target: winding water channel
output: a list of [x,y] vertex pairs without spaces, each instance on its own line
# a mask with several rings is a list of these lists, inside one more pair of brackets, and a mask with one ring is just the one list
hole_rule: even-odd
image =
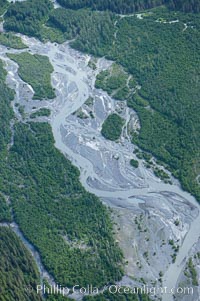
[[[189,203],[191,207],[196,208],[196,217],[192,220],[189,230],[186,235],[179,250],[175,263],[171,264],[163,277],[163,285],[169,288],[174,288],[182,271],[190,250],[200,237],[200,207],[193,196],[182,190],[179,184],[175,182],[172,185],[164,183],[155,177],[142,165],[140,167],[140,174],[133,175],[127,168],[125,163],[134,147],[129,141],[117,144],[113,142],[106,141],[101,135],[99,130],[99,126],[95,127],[90,124],[87,126],[81,125],[71,117],[85,102],[91,94],[101,100],[106,97],[112,111],[113,100],[108,98],[105,92],[94,90],[95,73],[87,65],[89,57],[71,49],[67,43],[63,45],[59,45],[51,43],[44,44],[32,38],[23,37],[24,42],[28,45],[31,53],[36,53],[48,56],[54,68],[54,72],[52,76],[52,84],[56,90],[57,96],[55,100],[49,102],[45,101],[43,105],[50,108],[53,112],[50,121],[55,141],[55,146],[65,155],[80,169],[80,180],[85,189],[101,198],[105,202],[110,205],[108,200],[113,199],[113,205],[120,204],[127,208],[132,201],[138,205],[146,200],[150,202],[154,196],[159,195],[163,197],[166,195],[172,196],[177,199],[180,203],[185,202]],[[8,50],[2,46],[0,53],[0,57],[3,61],[7,62],[6,67],[9,73],[9,78],[10,84],[14,85],[16,92],[15,100],[20,102],[21,79],[17,76],[17,69],[16,64],[9,60],[4,53],[8,52],[17,53],[22,52],[22,50]],[[97,172],[98,159],[94,159],[87,157],[83,151],[74,151],[80,141],[84,140],[89,144],[95,134],[95,142],[91,151],[96,147],[96,152],[105,164],[103,168],[108,178],[102,178],[101,172]],[[117,181],[113,182],[111,172],[108,165],[104,161],[106,156],[115,152],[119,153],[119,162],[116,169],[119,174],[124,180],[124,186],[120,186]],[[39,267],[41,274],[48,274],[42,266],[39,255],[27,241],[23,238],[17,225],[13,223],[13,228],[32,253]],[[99,60],[97,66],[97,72],[107,64],[105,60]],[[172,294],[163,294],[163,301],[173,301]],[[70,144],[68,137],[76,137],[77,139],[73,147]],[[95,181],[101,184],[95,186]]]

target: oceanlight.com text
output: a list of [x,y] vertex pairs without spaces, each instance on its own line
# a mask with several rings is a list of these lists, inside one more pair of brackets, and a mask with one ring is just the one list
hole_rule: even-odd
[[120,294],[124,295],[125,294],[129,295],[138,294],[147,294],[151,296],[154,296],[166,294],[177,295],[175,294],[182,295],[193,295],[193,288],[191,287],[179,287],[175,288],[161,287],[151,287],[147,285],[144,285],[140,287],[134,287],[114,285],[106,286],[104,288],[100,288],[92,286],[93,285],[88,285],[84,287],[77,284],[70,288],[61,286],[61,285],[48,285],[42,284],[44,285],[37,285],[36,289],[38,294],[51,295],[61,295],[66,296],[70,294],[77,293],[84,295],[94,295],[102,293],[107,290],[110,294]]

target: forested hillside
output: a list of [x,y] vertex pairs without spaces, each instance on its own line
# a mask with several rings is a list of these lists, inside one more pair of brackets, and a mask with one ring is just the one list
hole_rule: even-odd
[[0,276],[0,301],[6,301],[4,300],[14,301],[18,300],[23,301],[42,301],[41,295],[37,294],[36,290],[29,290],[30,287],[36,288],[36,287],[40,282],[38,273],[34,262],[32,256],[28,252],[19,239],[13,232],[10,228],[4,227],[0,227]]
[[58,0],[58,4],[59,3],[67,8],[74,9],[87,8],[91,8],[95,10],[109,10],[116,13],[131,13],[133,12],[151,8],[154,7],[164,4],[167,1],[163,0],[110,0],[103,0],[105,1],[99,0],[85,0],[87,1],[79,0]]
[[190,12],[199,13],[200,11],[200,0],[171,0],[167,1],[169,8],[176,10],[179,10],[186,13]]
[[162,5],[167,5],[169,8],[179,10],[186,12],[196,12],[196,13],[200,11],[200,0],[193,1],[189,0],[111,0],[113,1],[107,0],[85,0],[87,1],[79,0],[58,0],[58,4],[59,3],[67,8],[75,9],[86,8],[91,8],[95,10],[109,10],[116,13],[122,13],[120,14],[136,12],[155,7]]
[[6,13],[5,18],[4,28],[11,31],[24,33],[25,34],[37,36],[38,34],[38,30],[40,27],[42,22],[44,22],[48,17],[48,15],[50,11],[53,7],[52,3],[48,0],[28,0],[30,1],[18,2],[17,2],[12,5],[10,5]]
[[76,11],[59,8],[53,11],[52,11],[49,18],[48,25],[56,28],[62,31],[62,32],[67,39],[73,39],[80,36],[85,36],[84,42],[85,46],[85,51],[92,52],[95,54],[98,53],[99,56],[103,56],[108,50],[108,46],[114,35],[115,29],[113,25],[116,19],[114,15],[108,12],[103,13],[101,12],[91,12],[86,10],[82,10]]
[[13,205],[14,217],[26,237],[34,244],[41,255],[42,261],[48,270],[54,277],[57,282],[63,285],[71,286],[75,283],[82,285],[89,283],[100,286],[111,281],[119,280],[123,274],[120,265],[122,258],[121,251],[115,243],[112,233],[112,225],[107,210],[95,196],[86,192],[79,182],[79,172],[54,146],[54,141],[50,126],[46,123],[31,123],[26,125],[19,123],[15,128],[15,142],[11,150],[8,163],[11,169],[18,179],[19,184],[11,183],[12,187],[10,194],[11,200]]
[[[38,37],[38,38],[42,39],[45,32],[49,38],[49,33],[46,27],[43,26],[48,19],[51,13],[50,21],[63,30],[67,24],[68,28],[67,31],[71,31],[71,34],[79,34],[79,29],[80,23],[76,21],[79,17],[79,15],[83,17],[84,11],[76,13],[74,11],[84,8],[90,8],[93,10],[108,11],[116,13],[124,14],[136,12],[164,5],[172,10],[179,10],[185,12],[194,12],[196,13],[200,11],[200,0],[193,1],[185,0],[115,0],[104,0],[106,1],[98,0],[58,0],[59,3],[65,7],[73,10],[64,10],[60,9],[59,18],[57,12],[55,18],[55,11],[50,0],[29,0],[22,2],[17,2],[10,5],[4,17],[5,19],[4,28],[9,31],[19,32],[25,34]],[[93,14],[91,18],[96,18],[101,25],[104,24],[108,29],[112,31],[112,27],[109,23],[109,19],[111,15],[109,17],[105,13],[98,16],[101,17],[97,19],[98,14]],[[108,33],[102,32],[101,43],[105,44],[103,39],[107,39]],[[84,18],[91,19],[89,10],[85,14]],[[0,0],[2,3],[2,9],[8,5],[4,4],[5,0]],[[66,38],[70,38],[70,34],[64,37]],[[70,21],[64,21],[68,19],[68,14]],[[50,33],[56,35],[55,31]],[[66,14],[65,18],[63,14]]]

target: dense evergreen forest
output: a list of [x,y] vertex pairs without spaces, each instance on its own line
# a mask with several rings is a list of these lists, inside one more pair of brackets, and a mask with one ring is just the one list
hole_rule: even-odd
[[118,280],[122,277],[122,271],[119,265],[122,259],[122,255],[120,250],[115,243],[112,234],[112,225],[107,210],[95,196],[86,192],[79,182],[79,172],[54,146],[54,141],[50,126],[46,123],[31,123],[27,125],[19,123],[15,128],[15,142],[10,152],[9,159],[9,164],[18,179],[18,185],[14,184],[9,193],[13,207],[14,217],[24,234],[36,247],[40,253],[43,262],[47,269],[54,277],[57,282],[63,285],[71,286],[75,283],[82,285],[89,283],[100,286],[111,281]]
[[[89,53],[89,47],[99,53],[100,56],[104,54],[107,50],[110,41],[114,34],[114,30],[113,24],[116,19],[114,15],[108,12],[93,12],[85,10],[73,11],[75,10],[68,10],[61,8],[52,11],[49,17],[48,25],[61,30],[64,35],[66,39],[73,39],[82,35],[86,34],[87,37],[84,41],[86,47]],[[98,34],[96,36],[96,30],[98,30]],[[91,48],[91,44],[94,46]]]
[[111,0],[113,1],[107,0],[85,0],[87,1],[79,0],[58,0],[58,3],[67,8],[74,9],[88,8],[92,8],[94,10],[109,10],[116,13],[131,13],[133,12],[151,8],[157,6],[164,4],[166,2],[163,0]]
[[200,11],[200,0],[171,0],[167,1],[169,8],[173,9],[174,10],[179,10],[186,13],[191,12],[195,13],[199,13]]
[[196,13],[200,11],[200,1],[198,0],[193,1],[189,0],[111,0],[84,0],[86,1],[80,0],[57,0],[59,4],[71,9],[90,8],[94,10],[109,10],[116,13],[124,14],[141,11],[147,9],[163,5],[167,5],[170,9],[174,9],[179,10],[186,12],[196,12]]
[[[5,17],[4,28],[9,31],[18,32],[42,38],[42,33],[48,33],[43,25],[48,18],[51,12],[53,12],[50,21],[54,22],[60,29],[64,30],[64,27],[68,26],[63,15],[64,13],[67,19],[69,14],[70,21],[68,30],[74,33],[78,34],[80,25],[75,18],[79,18],[79,13],[82,17],[83,12],[79,12],[75,15],[75,10],[83,8],[90,8],[93,10],[110,11],[116,13],[121,13],[121,14],[141,11],[155,7],[158,7],[165,4],[169,9],[178,10],[185,12],[193,12],[198,13],[200,10],[200,0],[193,1],[187,0],[111,0],[113,1],[107,0],[104,1],[100,0],[58,0],[59,3],[65,7],[73,11],[60,9],[59,15],[61,15],[58,19],[58,14],[54,18],[54,13],[53,4],[48,0],[29,0],[22,2],[17,2],[10,5],[4,17]],[[105,24],[112,32],[112,28],[109,24],[109,20],[104,19],[109,17],[104,14],[96,20],[101,24]],[[104,41],[109,35],[102,31],[102,36],[101,43],[105,43]],[[2,9],[7,5],[5,0],[0,0],[2,3]],[[89,19],[89,12],[87,11],[86,19]],[[97,18],[97,15],[93,14],[93,18]],[[70,15],[71,14],[73,15],[73,20]],[[69,38],[68,34],[65,38]]]
[[28,0],[30,1],[18,2],[17,2],[12,5],[10,5],[5,15],[5,19],[4,28],[11,31],[24,33],[25,34],[36,36],[38,35],[38,30],[40,27],[42,22],[44,22],[48,17],[49,12],[53,8],[53,4],[48,0]]
[[[87,19],[86,23],[83,22],[83,27],[88,26],[92,29],[92,24],[91,25],[87,22],[98,22],[102,30],[101,35],[98,36],[102,45],[105,44],[105,40],[109,37],[108,29],[112,31],[110,19],[113,19],[112,14],[105,13],[105,11],[108,11],[116,13],[131,13],[165,5],[170,9],[175,10],[179,10],[185,12],[200,12],[200,0],[195,1],[183,0],[124,0],[114,0],[112,1],[108,0],[104,1],[100,0],[58,0],[59,3],[70,10],[64,10],[62,9],[54,10],[51,1],[47,0],[28,0],[23,2],[16,2],[9,6],[5,15],[4,28],[9,31],[19,32],[25,34],[38,37],[38,38],[42,39],[45,33],[49,39],[52,34],[55,36],[55,32],[51,32],[49,33],[46,27],[42,26],[50,16],[50,23],[52,23],[58,28],[68,33],[64,37],[68,39],[73,35],[79,35],[80,28],[82,28],[81,20]],[[93,10],[99,10],[104,11],[103,14],[92,14],[87,11],[77,10],[81,8],[90,8]],[[69,17],[69,21],[65,21],[68,19]]]
[[103,136],[107,139],[112,140],[110,141],[114,141],[118,139],[120,139],[119,138],[121,134],[123,125],[125,121],[119,115],[114,113],[115,114],[110,114],[104,122],[102,126],[102,128],[101,132]]
[[36,288],[37,284],[40,283],[39,276],[35,264],[31,255],[26,249],[23,244],[20,240],[10,228],[4,227],[0,227],[0,276],[0,301],[17,301],[15,300],[26,301],[28,300],[33,301],[42,301],[41,295],[37,294],[36,290],[28,290],[29,287],[33,287]]

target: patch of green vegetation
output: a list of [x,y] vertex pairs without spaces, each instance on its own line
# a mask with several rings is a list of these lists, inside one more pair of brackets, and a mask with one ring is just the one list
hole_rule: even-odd
[[19,75],[22,79],[23,80],[31,85],[34,90],[34,94],[33,99],[42,99],[46,98],[51,99],[55,97],[55,93],[51,85],[51,73],[53,72],[53,68],[49,61],[48,57],[40,55],[37,54],[33,55],[27,52],[24,52],[20,54],[7,54],[8,57],[13,60],[19,65],[19,69],[18,71]]
[[150,154],[146,152],[141,152],[143,158],[146,162],[150,163],[150,161],[152,158],[151,154]]
[[172,263],[174,263],[176,260],[177,254],[179,250],[179,245],[175,245],[175,243],[173,239],[169,239],[168,243],[172,246],[172,250],[175,252],[171,255],[172,259]]
[[[95,87],[98,89],[105,89],[106,85],[104,84],[106,81],[106,80],[110,75],[110,74],[108,70],[104,70],[102,71],[97,75],[95,83]],[[116,82],[116,86],[115,89],[117,89],[118,85]],[[108,92],[107,89],[106,91]],[[112,92],[112,89],[111,90]]]
[[119,88],[113,95],[114,98],[118,100],[126,100],[130,93],[130,91],[128,87],[124,86],[123,88]]
[[35,301],[41,301],[42,297],[38,294],[37,295],[36,289],[31,290],[25,289],[30,287],[35,288],[40,282],[39,275],[36,267],[32,257],[24,246],[20,240],[16,235],[10,228],[6,227],[0,227],[0,255],[0,283],[1,291],[0,300],[4,300],[15,301],[17,300],[24,301],[30,300]]
[[116,64],[113,64],[109,69],[109,70],[102,71],[97,75],[95,85],[96,88],[100,89],[100,88],[108,92],[108,94],[113,96],[114,98],[119,100],[123,100],[127,99],[130,93],[130,91],[127,85],[129,76],[123,71],[121,67]]
[[138,168],[139,164],[139,162],[137,160],[133,159],[131,159],[130,162],[131,166],[135,167],[133,168]]
[[74,111],[74,116],[75,114],[78,118],[82,119],[86,119],[90,117],[84,112],[83,112],[82,108],[79,108],[75,113]]
[[96,118],[95,117],[93,111],[90,111],[89,114],[92,119]]
[[27,46],[22,42],[21,38],[14,35],[10,33],[0,33],[0,44],[4,45],[5,46],[10,48],[21,49],[27,48]]
[[[145,165],[150,165],[150,168],[152,164],[153,165],[152,159],[152,155],[149,153],[142,151],[138,149],[136,149],[132,152],[135,153],[137,158],[139,159],[143,159],[147,164]],[[137,136],[136,137],[137,139]]]
[[198,286],[198,275],[194,265],[193,262],[192,258],[190,257],[187,265],[187,269],[192,280],[192,285],[197,286]]
[[177,255],[175,254],[177,253],[175,253],[171,255],[172,259],[172,263],[175,263]]
[[132,77],[131,77],[128,82],[128,85],[129,89],[133,90],[134,89],[136,88],[137,84],[136,80]]
[[175,252],[176,254],[179,250],[179,246],[177,245],[176,247],[175,244],[172,248]]
[[42,108],[38,110],[39,111],[33,112],[30,116],[30,118],[34,119],[34,118],[38,117],[42,117],[44,116],[48,117],[52,114],[51,113],[50,109],[46,108]]
[[[169,174],[167,173],[162,169],[157,167],[152,160],[152,156],[151,154],[146,152],[140,151],[138,149],[133,152],[135,153],[137,158],[145,160],[145,167],[151,169],[157,177],[164,181],[166,183],[172,184]],[[139,136],[135,135],[135,139],[139,138],[137,137]]]
[[176,219],[174,222],[175,225],[178,226],[180,225],[180,223],[179,219]]
[[18,107],[18,111],[21,115],[22,119],[24,119],[26,115],[25,114],[25,109],[24,105],[19,105]]
[[88,63],[88,65],[91,69],[96,70],[97,68],[96,63],[94,59],[90,59]]
[[135,93],[134,95],[133,93],[132,100],[135,104],[139,106],[146,107],[149,105],[149,102],[139,95],[139,93]]
[[160,178],[160,179],[165,181],[170,179],[169,175],[162,169],[160,169],[157,167],[156,166],[153,170],[155,175]]
[[94,98],[90,96],[89,96],[85,103],[86,105],[90,107],[91,106],[94,104]]
[[121,132],[122,132],[122,128],[124,123],[124,121],[118,114],[114,113],[112,114],[110,114],[104,122],[102,126],[102,130],[101,131],[102,135],[107,139],[114,141],[115,141],[120,138]]
[[38,38],[44,42],[48,41],[55,42],[60,44],[65,42],[66,41],[66,37],[65,36],[62,32],[62,31],[56,28],[50,27],[44,24],[43,24],[40,29]]

